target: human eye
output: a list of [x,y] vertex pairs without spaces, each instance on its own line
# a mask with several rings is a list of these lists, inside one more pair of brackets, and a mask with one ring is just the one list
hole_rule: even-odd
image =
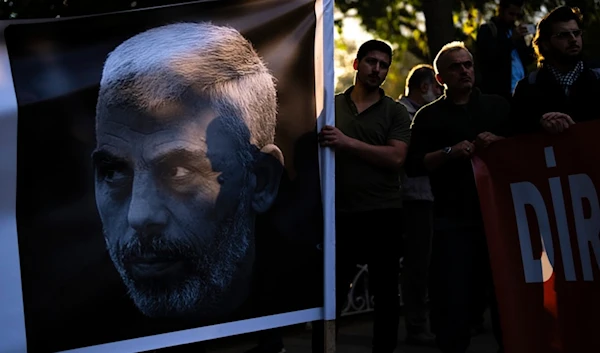
[[96,165],[96,174],[98,179],[108,185],[112,187],[120,187],[130,183],[132,174],[131,170],[127,164],[122,162],[107,161],[103,161]]
[[183,180],[187,178],[190,178],[194,172],[191,168],[183,166],[172,166],[165,169],[163,173],[163,177],[172,180],[178,181]]

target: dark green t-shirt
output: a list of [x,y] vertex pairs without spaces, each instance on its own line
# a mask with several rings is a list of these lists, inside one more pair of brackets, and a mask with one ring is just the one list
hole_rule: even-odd
[[[336,152],[336,208],[343,212],[357,212],[402,207],[402,196],[400,188],[400,175],[401,171],[380,167],[349,153]],[[359,114],[355,105],[350,97],[353,87],[335,96],[336,120],[336,125],[345,135],[371,145],[382,146],[387,145],[389,140],[397,140],[410,144],[410,118],[405,107],[388,96],[380,89],[381,98],[378,102]]]

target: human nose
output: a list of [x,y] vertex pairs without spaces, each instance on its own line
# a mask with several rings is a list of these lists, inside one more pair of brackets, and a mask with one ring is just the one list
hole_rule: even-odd
[[128,220],[129,226],[138,232],[143,233],[158,233],[163,230],[167,223],[167,213],[162,202],[153,179],[151,175],[141,174],[134,177],[132,189],[132,194],[128,212]]

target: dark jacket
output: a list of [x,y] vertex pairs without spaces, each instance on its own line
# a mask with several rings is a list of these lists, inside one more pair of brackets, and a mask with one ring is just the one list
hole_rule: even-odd
[[443,227],[445,222],[453,226],[480,226],[482,222],[478,196],[471,162],[467,159],[459,159],[451,161],[432,171],[428,171],[424,165],[425,155],[456,144],[465,140],[474,141],[479,133],[488,132],[504,137],[508,124],[510,105],[505,99],[497,95],[491,95],[481,94],[476,88],[471,95],[469,102],[464,105],[456,105],[444,96],[420,109],[413,120],[411,142],[405,166],[409,177],[428,175],[435,200],[435,209],[436,227]]
[[600,119],[600,115],[597,111],[598,104],[596,100],[600,97],[600,82],[599,75],[592,70],[588,65],[584,64],[584,69],[570,90],[570,95],[566,96],[563,89],[556,80],[550,70],[546,67],[540,68],[535,75],[534,83],[529,82],[530,78],[526,77],[518,83],[513,96],[511,112],[511,129],[512,135],[524,134],[542,131],[540,120],[543,114],[550,112],[559,112],[567,114],[576,122],[582,122],[591,120]]
[[498,94],[509,100],[512,95],[511,86],[512,74],[512,51],[516,48],[526,73],[527,71],[527,66],[533,63],[534,59],[534,52],[532,48],[526,44],[524,39],[522,38],[515,42],[508,35],[510,28],[496,18],[492,18],[490,22],[482,24],[478,32],[476,44],[476,52],[477,62],[475,68],[477,75],[477,85],[483,93],[490,94]]

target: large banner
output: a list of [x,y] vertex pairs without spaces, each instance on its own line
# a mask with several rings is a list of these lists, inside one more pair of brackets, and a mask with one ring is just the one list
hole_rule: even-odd
[[474,159],[473,163],[482,207],[499,307],[506,353],[600,353],[600,308],[597,304],[600,297],[600,208],[598,191],[600,187],[600,164],[597,156],[600,121],[577,124],[561,135],[538,134],[505,140],[491,146],[488,152]]
[[324,91],[333,86],[332,59],[323,54],[333,45],[323,41],[323,8],[333,3],[310,0],[217,0],[75,18],[4,22],[0,72],[0,220],[0,352],[136,352],[315,320],[323,319],[323,217],[332,213],[327,204],[324,211],[321,186],[332,183],[331,162],[328,155],[319,155],[316,133],[319,124],[333,123],[333,116],[324,114],[331,98]]

